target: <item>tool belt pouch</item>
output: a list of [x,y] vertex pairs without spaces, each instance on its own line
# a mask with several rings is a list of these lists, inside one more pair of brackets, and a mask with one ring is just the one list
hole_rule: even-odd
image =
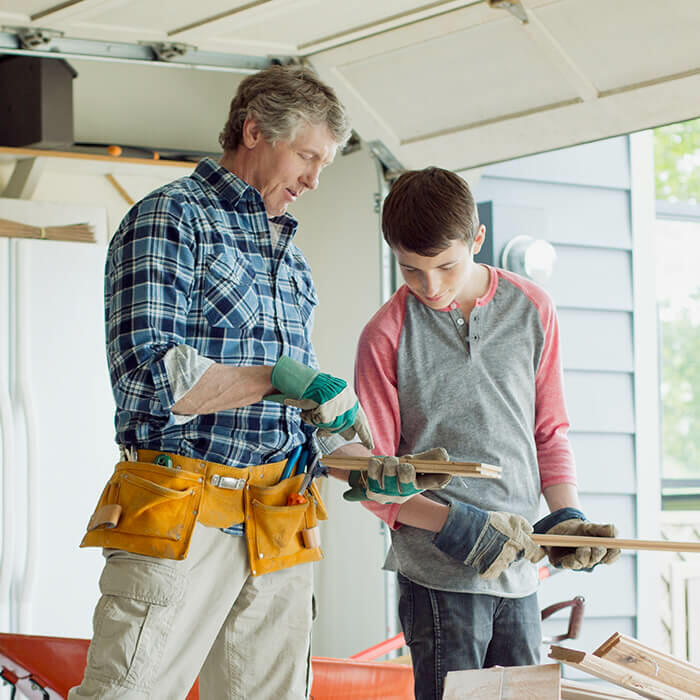
[[252,575],[256,576],[291,567],[298,564],[320,560],[324,556],[316,538],[305,538],[312,546],[306,546],[304,533],[316,529],[319,521],[327,519],[327,514],[315,483],[306,491],[306,503],[287,506],[287,500],[290,495],[298,492],[305,475],[300,474],[270,486],[247,485],[245,492],[245,506],[246,510],[245,531],[248,546],[249,562]]
[[142,462],[121,462],[116,465],[114,473],[103,491],[80,547],[94,546],[124,550],[133,553],[168,559],[184,559],[188,550],[201,502],[205,478],[203,474]]

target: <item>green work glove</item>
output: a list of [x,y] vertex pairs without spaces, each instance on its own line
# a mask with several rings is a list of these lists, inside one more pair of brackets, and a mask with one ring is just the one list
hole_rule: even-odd
[[357,436],[368,449],[373,449],[373,441],[369,424],[355,394],[345,381],[302,364],[286,356],[281,356],[275,365],[272,372],[271,383],[282,393],[265,396],[264,399],[300,408],[302,420],[319,428],[319,434],[338,433],[348,440]]
[[534,562],[539,561],[546,553],[531,539],[532,527],[525,518],[519,515],[505,512],[487,511],[472,505],[457,501],[450,504],[449,514],[441,530],[433,537],[433,544],[442,552],[475,569],[483,579],[493,579],[498,577],[514,562],[524,558]]
[[[598,524],[587,521],[583,513],[576,508],[566,507],[552,512],[534,525],[534,532],[538,534],[565,535],[596,537],[617,537],[617,528],[612,524]],[[611,564],[621,556],[621,549],[614,548],[582,546],[580,547],[544,547],[550,561],[556,568],[590,571],[598,564]]]
[[403,457],[387,456],[372,457],[369,461],[367,471],[351,471],[348,482],[351,488],[342,495],[344,499],[350,501],[365,501],[370,500],[381,503],[402,503],[426,490],[443,488],[450,480],[452,475],[445,473],[417,474],[414,465],[402,460],[414,458],[418,459],[448,461],[449,457],[444,448],[434,448],[428,451],[414,455],[407,455]]

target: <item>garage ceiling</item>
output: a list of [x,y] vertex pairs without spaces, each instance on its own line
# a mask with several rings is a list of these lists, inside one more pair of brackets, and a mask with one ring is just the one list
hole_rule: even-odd
[[[0,23],[7,33],[30,27],[61,32],[64,38],[140,45],[184,45],[190,58],[228,55],[243,68],[265,64],[271,58],[308,60],[336,90],[349,108],[355,129],[365,141],[381,143],[404,167],[419,167],[432,164],[459,170],[700,116],[700,0],[524,0],[520,2],[381,0],[250,0],[167,0],[0,0]],[[49,39],[43,50],[62,50],[59,38]],[[170,109],[168,119],[177,119]]]

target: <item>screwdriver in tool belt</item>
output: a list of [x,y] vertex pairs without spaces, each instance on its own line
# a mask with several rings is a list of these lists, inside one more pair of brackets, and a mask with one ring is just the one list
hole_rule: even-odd
[[304,494],[309,487],[313,479],[316,475],[316,468],[320,458],[320,453],[317,453],[305,475],[298,492],[291,493],[288,497],[287,505],[298,505],[306,503],[306,498]]

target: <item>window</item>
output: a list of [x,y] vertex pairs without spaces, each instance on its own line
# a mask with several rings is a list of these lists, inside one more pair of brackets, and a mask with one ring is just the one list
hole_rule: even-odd
[[656,237],[657,280],[656,284],[659,316],[663,459],[662,478],[663,507],[667,510],[700,510],[700,119],[655,129],[655,169],[657,202]]

